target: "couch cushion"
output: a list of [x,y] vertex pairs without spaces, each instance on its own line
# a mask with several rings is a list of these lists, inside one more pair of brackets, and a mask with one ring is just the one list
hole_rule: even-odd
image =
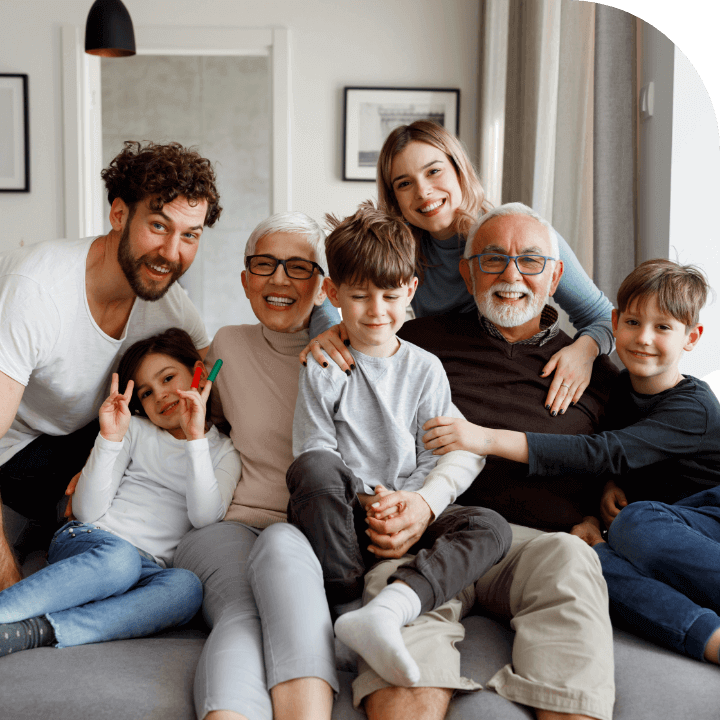
[[[192,686],[195,669],[206,634],[196,627],[173,630],[156,637],[112,642],[63,649],[41,648],[0,659],[0,694],[3,720],[56,720],[61,717],[76,720],[136,720],[143,717],[158,720],[195,720],[192,702]],[[696,720],[718,720],[717,699],[720,695],[720,673],[716,666],[701,663],[655,646],[623,631],[615,629],[616,684],[617,692],[614,720],[647,720],[661,718],[692,718]],[[484,684],[503,665],[511,660],[513,632],[506,626],[484,616],[471,616],[463,620],[467,630],[466,639],[459,645],[462,655],[462,673]],[[535,714],[528,708],[508,701],[491,691],[455,695],[447,716],[448,720],[531,720]],[[341,691],[334,705],[333,720],[360,720],[366,716],[352,708],[351,683],[355,675],[347,668],[347,656],[340,673]]]

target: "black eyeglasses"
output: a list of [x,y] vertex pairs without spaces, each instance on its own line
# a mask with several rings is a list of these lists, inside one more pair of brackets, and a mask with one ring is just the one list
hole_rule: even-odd
[[511,256],[494,253],[484,253],[472,256],[467,260],[470,261],[474,258],[478,258],[478,264],[481,271],[488,274],[500,274],[504,272],[511,260],[513,260],[519,273],[523,275],[536,275],[541,273],[545,270],[546,261],[557,259],[552,257],[532,254],[525,254],[517,256]]
[[246,267],[250,273],[260,276],[273,276],[279,264],[283,266],[285,273],[289,278],[296,279],[308,279],[313,276],[315,270],[317,269],[320,274],[324,276],[324,270],[316,263],[308,260],[293,258],[283,260],[270,255],[253,255],[245,257],[245,263]]

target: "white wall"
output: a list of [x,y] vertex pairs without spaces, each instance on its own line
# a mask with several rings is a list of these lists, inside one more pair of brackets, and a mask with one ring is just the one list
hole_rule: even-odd
[[[342,124],[342,88],[346,85],[457,87],[461,90],[460,135],[476,158],[479,4],[473,0],[288,0],[207,0],[201,3],[196,0],[124,0],[135,25],[197,26],[286,27],[291,30],[292,84],[293,99],[292,162],[293,208],[320,219],[325,212],[350,213],[362,199],[374,194],[374,184],[341,181]],[[0,194],[0,251],[64,234],[64,220],[60,27],[64,22],[83,26],[92,0],[0,0],[0,71],[29,74],[32,184],[30,194]]]
[[695,263],[705,270],[719,298],[708,304],[700,315],[706,329],[704,335],[696,349],[685,355],[680,367],[683,372],[701,377],[720,367],[720,226],[718,222],[718,200],[720,196],[720,150],[718,146],[718,128],[710,97],[698,74],[683,52],[676,48],[674,61],[673,96],[672,159],[670,205],[669,257],[684,263]]
[[[638,171],[638,226],[640,241],[638,261],[664,256],[679,262],[697,264],[706,272],[714,289],[720,293],[720,231],[718,227],[716,206],[720,192],[720,155],[717,120],[709,94],[699,75],[684,53],[656,28],[646,24],[643,28],[642,57],[642,84],[654,82],[655,99],[653,116],[640,122],[640,159]],[[702,312],[701,319],[705,326],[705,334],[694,351],[683,356],[681,371],[701,377],[720,367],[720,302],[711,301]]]

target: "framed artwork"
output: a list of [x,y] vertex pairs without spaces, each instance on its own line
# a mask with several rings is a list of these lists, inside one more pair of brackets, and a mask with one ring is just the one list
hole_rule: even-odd
[[427,88],[344,87],[344,98],[343,181],[375,181],[377,160],[384,141],[395,127],[423,119],[432,120],[457,136],[459,129],[459,103],[460,91],[456,89]]
[[0,192],[30,192],[29,134],[28,109],[28,74],[0,74]]

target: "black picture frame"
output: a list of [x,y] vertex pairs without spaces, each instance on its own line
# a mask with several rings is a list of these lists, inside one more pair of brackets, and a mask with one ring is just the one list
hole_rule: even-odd
[[375,182],[377,158],[383,143],[392,130],[399,125],[407,124],[420,119],[431,119],[440,124],[455,135],[459,134],[460,89],[454,88],[344,87],[343,147],[343,181]]
[[0,74],[0,192],[30,192],[29,115],[28,74]]

